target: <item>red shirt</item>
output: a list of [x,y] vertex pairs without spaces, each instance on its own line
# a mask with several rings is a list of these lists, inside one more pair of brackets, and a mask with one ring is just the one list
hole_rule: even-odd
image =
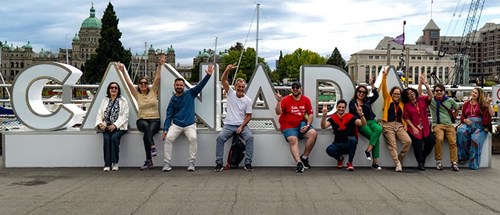
[[[414,126],[418,128],[418,124],[422,125],[422,129],[424,137],[427,137],[430,133],[430,126],[427,106],[430,105],[430,101],[428,100],[428,96],[421,96],[417,98],[416,104],[412,102],[406,103],[404,106],[404,110],[403,119],[409,119]],[[415,135],[412,128],[408,127],[408,132],[414,137],[418,139],[422,139],[422,132],[419,133],[419,135]]]
[[301,122],[306,118],[306,114],[313,114],[312,106],[310,100],[305,95],[301,95],[299,101],[295,100],[292,95],[286,95],[281,101],[281,108],[282,112],[279,118],[280,128],[282,131],[286,129],[299,127]]

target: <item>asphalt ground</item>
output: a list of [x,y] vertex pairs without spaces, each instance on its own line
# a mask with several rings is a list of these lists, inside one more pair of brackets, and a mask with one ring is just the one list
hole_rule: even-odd
[[137,168],[122,168],[115,172],[103,172],[101,168],[8,168],[0,167],[0,214],[171,214],[359,214],[500,214],[500,155],[493,155],[491,168],[484,168],[476,171],[463,168],[458,172],[454,172],[447,168],[441,171],[431,168],[423,172],[408,167],[401,173],[394,172],[393,167],[385,167],[380,172],[367,168],[358,168],[353,172],[335,168],[312,168],[301,174],[295,172],[294,168],[263,168],[255,167],[253,172],[247,172],[242,169],[214,172],[212,168],[199,168],[194,172],[188,172],[185,167],[176,167],[170,172],[163,172],[157,167],[151,170],[141,171]]

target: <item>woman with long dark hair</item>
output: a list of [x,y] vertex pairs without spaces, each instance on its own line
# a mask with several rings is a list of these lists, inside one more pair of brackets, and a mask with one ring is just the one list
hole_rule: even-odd
[[379,95],[377,90],[374,86],[374,80],[373,77],[370,81],[373,96],[368,97],[368,90],[366,86],[361,85],[357,87],[355,93],[353,97],[349,103],[349,112],[355,116],[356,118],[360,117],[356,110],[356,105],[362,108],[364,117],[368,123],[364,126],[359,127],[359,132],[369,140],[369,144],[365,152],[366,157],[368,160],[372,160],[372,169],[377,170],[382,170],[377,161],[379,157],[380,136],[382,133],[382,128],[375,119],[376,116],[373,111],[371,105],[378,99]]

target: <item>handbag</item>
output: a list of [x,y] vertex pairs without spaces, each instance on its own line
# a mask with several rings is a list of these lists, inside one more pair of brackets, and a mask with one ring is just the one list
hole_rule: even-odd
[[444,105],[440,105],[444,108],[445,108],[445,111],[446,109],[451,119],[452,124],[453,123],[456,123],[456,119],[457,117],[458,111],[453,111],[453,110],[448,108]]

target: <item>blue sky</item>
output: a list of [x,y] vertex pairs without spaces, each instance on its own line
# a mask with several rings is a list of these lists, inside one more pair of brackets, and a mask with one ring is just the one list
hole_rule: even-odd
[[[431,1],[415,0],[394,1],[370,0],[268,0],[261,1],[259,53],[273,68],[281,50],[285,54],[291,53],[298,48],[307,49],[325,56],[330,54],[336,46],[347,61],[351,54],[363,49],[373,49],[384,36],[395,37],[403,32],[403,19],[407,22],[405,27],[406,43],[414,43],[422,33],[422,30],[431,18]],[[144,52],[144,43],[152,44],[154,48],[167,49],[171,44],[176,51],[177,62],[183,65],[192,64],[192,58],[205,48],[215,48],[215,38],[218,38],[217,51],[226,49],[237,42],[246,42],[247,47],[255,47],[255,33],[256,21],[255,14],[256,2],[252,0],[187,0],[179,1],[157,0],[147,1],[127,0],[125,1],[111,1],[119,19],[119,28],[122,33],[121,40],[125,48],[130,48],[134,54]],[[2,0],[0,11],[0,40],[19,47],[30,41],[36,52],[43,49],[55,52],[70,45],[70,40],[78,31],[83,20],[88,17],[92,1],[72,0],[31,0],[27,1],[11,0]],[[432,18],[441,29],[441,35],[461,35],[469,7],[470,1],[454,0],[434,0],[432,7]],[[479,27],[483,26],[486,22],[500,23],[500,1],[486,0]],[[101,17],[109,1],[93,1],[97,17]]]

